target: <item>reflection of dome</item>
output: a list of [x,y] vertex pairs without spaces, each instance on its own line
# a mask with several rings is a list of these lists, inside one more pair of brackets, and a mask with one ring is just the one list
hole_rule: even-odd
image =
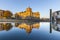
[[29,27],[28,27],[25,29],[27,33],[31,33],[32,29],[32,26],[31,26]]
[[28,25],[25,23],[20,23],[22,24],[16,23],[16,25],[18,28],[25,29],[27,33],[30,33],[32,29],[32,26]]
[[[38,23],[32,23],[34,24],[31,23],[29,24],[25,22],[26,23],[19,23],[21,24],[17,23],[14,25],[18,27],[18,28],[25,29],[27,33],[31,33],[32,29],[35,28],[39,28],[40,26],[40,24]],[[30,24],[31,24],[31,25],[30,26]]]

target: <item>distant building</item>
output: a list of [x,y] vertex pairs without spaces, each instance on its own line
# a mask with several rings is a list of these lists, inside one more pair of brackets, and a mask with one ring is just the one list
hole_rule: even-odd
[[17,12],[15,15],[16,18],[23,19],[31,19],[32,17],[32,20],[35,16],[35,18],[39,18],[40,20],[40,16],[39,12],[32,12],[32,9],[30,7],[26,8],[26,11],[22,12]]
[[0,10],[0,19],[2,19],[11,18],[12,14],[10,11],[6,10]]

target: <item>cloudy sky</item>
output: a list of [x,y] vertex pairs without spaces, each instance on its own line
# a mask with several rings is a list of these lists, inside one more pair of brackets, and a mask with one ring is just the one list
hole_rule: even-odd
[[28,7],[30,6],[31,7],[33,12],[37,12],[36,11],[40,12],[41,18],[44,17],[50,18],[49,17],[49,9],[52,9],[53,11],[60,10],[60,0],[0,0],[0,9],[5,10],[9,10],[15,14],[16,12],[23,11]]

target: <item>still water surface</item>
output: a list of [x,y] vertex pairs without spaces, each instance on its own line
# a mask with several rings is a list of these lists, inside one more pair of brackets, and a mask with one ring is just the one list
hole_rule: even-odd
[[26,32],[26,30],[24,29],[19,28],[14,26],[14,23],[12,23],[14,27],[13,27],[9,30],[8,31],[4,30],[1,30],[0,33],[0,40],[59,40],[60,38],[60,32],[53,30],[52,33],[49,33],[50,29],[50,23],[48,22],[40,22],[42,23],[38,23],[40,24],[39,28],[33,28],[30,33]]

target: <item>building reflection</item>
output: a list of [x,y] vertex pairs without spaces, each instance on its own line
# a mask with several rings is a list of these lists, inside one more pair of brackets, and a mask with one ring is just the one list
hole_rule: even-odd
[[8,31],[9,30],[13,27],[11,23],[0,23],[0,31],[4,30]]
[[[21,29],[25,29],[27,33],[31,33],[31,32],[33,28],[37,28],[37,30],[40,26],[40,23],[35,23],[37,22],[28,23],[24,22],[22,23],[13,23],[16,25],[14,26]],[[0,23],[0,31],[4,30],[8,31],[9,30],[13,27],[15,27],[10,23]]]
[[29,23],[31,24],[23,23],[15,23],[15,26],[21,29],[25,29],[27,33],[31,33],[31,32],[33,28],[37,28],[37,30],[40,26],[40,23]]

